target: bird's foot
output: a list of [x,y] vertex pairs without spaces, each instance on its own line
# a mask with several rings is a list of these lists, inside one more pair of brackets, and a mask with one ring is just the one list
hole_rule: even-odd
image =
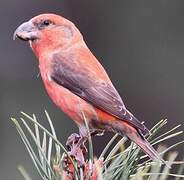
[[100,136],[104,135],[104,130],[95,130],[91,132],[91,136]]
[[[85,158],[84,158],[87,152],[87,147],[86,149],[85,143],[89,136],[84,130],[82,134],[80,130],[80,135],[75,133],[74,133],[69,136],[67,141],[66,144],[68,151],[69,151],[67,156],[65,153],[65,155],[62,159],[62,164],[63,168],[67,175],[68,176],[72,179],[72,177],[75,177],[75,168],[82,168],[85,174],[89,174],[88,171],[91,171],[91,168],[94,168],[93,174],[92,177],[96,175],[95,167],[91,164],[89,163],[92,161],[86,162],[85,163]],[[91,131],[90,134],[92,136],[98,135],[102,135],[103,133],[103,131],[98,131],[94,130],[96,131]],[[77,167],[74,167],[72,160],[75,162],[76,162]],[[99,160],[99,162],[103,162],[103,160]],[[90,166],[92,165],[92,167]],[[83,175],[85,176],[87,175]]]
[[[79,135],[75,133],[74,133],[70,135],[67,141],[66,145],[69,151],[68,153],[73,160],[76,161],[77,161],[77,165],[80,167],[83,167],[85,164],[85,160],[84,156],[86,155],[87,151],[87,149],[85,145],[83,144],[86,142],[86,138]],[[68,156],[65,156],[63,160],[63,167],[69,172],[73,172],[73,166],[71,160]]]
[[66,145],[67,147],[70,152],[75,152],[74,150],[76,149],[80,149],[83,155],[86,155],[87,151],[87,149],[85,145],[86,140],[87,142],[87,137],[84,137],[76,133],[72,133],[74,134],[71,134],[68,138]]

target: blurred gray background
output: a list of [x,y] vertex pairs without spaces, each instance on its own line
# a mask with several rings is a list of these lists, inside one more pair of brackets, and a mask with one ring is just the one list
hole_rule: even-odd
[[[184,1],[180,0],[171,1],[163,0],[155,1],[109,0],[93,1],[71,0],[33,0],[29,1],[21,0],[0,0],[0,59],[1,63],[0,68],[0,140],[1,144],[0,149],[0,179],[7,180],[11,179],[18,180],[23,179],[17,170],[17,165],[21,164],[24,165],[34,179],[39,179],[27,153],[10,119],[11,116],[15,117],[19,117],[21,110],[31,114],[35,113],[40,119],[44,120],[44,109],[47,109],[51,116],[59,138],[63,143],[71,133],[77,131],[77,129],[73,122],[66,116],[52,103],[48,97],[38,74],[38,63],[30,49],[28,43],[12,40],[12,36],[14,31],[18,25],[36,15],[47,12],[52,12],[62,15],[75,23],[82,33],[89,47],[106,69],[123,99],[126,105],[140,120],[144,120],[146,125],[150,128],[158,121],[163,118],[167,118],[169,123],[166,129],[183,122],[184,86],[183,78],[184,73]],[[103,137],[95,138],[96,152],[100,152],[103,147],[104,138],[107,139],[107,135]],[[179,140],[181,138],[174,138],[173,142]],[[182,152],[182,147],[177,148]]]

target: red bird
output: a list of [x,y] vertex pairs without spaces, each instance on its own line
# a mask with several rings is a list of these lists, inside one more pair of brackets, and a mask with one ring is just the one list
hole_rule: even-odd
[[137,144],[151,159],[155,159],[163,161],[155,150],[143,136],[148,133],[148,129],[127,110],[122,100],[103,67],[89,49],[83,39],[83,37],[74,24],[68,20],[60,16],[53,14],[41,14],[24,23],[18,27],[14,34],[14,38],[16,37],[29,42],[32,49],[39,61],[39,66],[42,78],[46,89],[50,97],[56,105],[73,119],[79,127],[81,137],[87,136],[84,115],[91,130],[108,130],[117,132],[121,135],[125,135]]

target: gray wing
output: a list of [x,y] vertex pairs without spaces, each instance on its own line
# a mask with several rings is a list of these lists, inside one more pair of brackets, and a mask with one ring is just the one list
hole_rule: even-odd
[[94,78],[96,77],[91,76],[90,72],[82,68],[71,67],[70,64],[70,60],[64,59],[59,55],[57,54],[53,56],[53,62],[51,78],[58,84],[66,88],[72,92],[73,93],[90,103],[94,106],[125,121],[129,123],[138,129],[144,134],[148,133],[149,132],[147,128],[139,121],[126,109],[122,100],[118,93],[112,84],[104,81],[97,81],[99,80]]

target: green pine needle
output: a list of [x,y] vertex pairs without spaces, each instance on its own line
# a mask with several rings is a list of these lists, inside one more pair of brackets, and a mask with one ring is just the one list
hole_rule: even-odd
[[[132,142],[128,145],[125,144],[128,140],[125,136],[117,142],[118,134],[115,134],[107,144],[98,159],[96,158],[93,152],[93,146],[89,128],[84,114],[82,113],[83,117],[84,117],[88,135],[89,149],[89,160],[86,161],[90,167],[96,168],[97,180],[117,180],[121,179],[126,180],[142,180],[146,179],[153,180],[165,180],[171,177],[175,180],[178,180],[184,177],[184,161],[175,161],[178,152],[170,152],[176,147],[183,144],[184,140],[177,142],[168,147],[159,146],[161,156],[167,157],[167,163],[173,167],[178,168],[177,173],[173,173],[171,169],[164,165],[153,161],[147,158],[147,155],[144,155],[141,150],[136,144]],[[47,111],[45,111],[45,115],[50,128],[48,129],[41,125],[34,114],[31,116],[21,111],[22,116],[19,119],[11,118],[22,140],[41,179],[46,180],[65,180],[66,174],[62,166],[62,162],[64,155],[68,155],[70,160],[74,167],[75,175],[75,179],[78,180],[91,179],[92,171],[88,172],[87,177],[83,177],[85,173],[83,168],[79,168],[75,161],[70,157],[65,147],[57,138],[55,130],[50,117]],[[150,134],[146,137],[152,145],[163,143],[169,139],[183,135],[183,131],[178,130],[180,125],[174,127],[165,132],[161,131],[163,127],[167,124],[167,120],[162,119],[150,130]],[[26,170],[21,166],[17,167],[25,180],[32,180]],[[59,172],[55,172],[54,166],[59,167]],[[102,160],[103,166],[98,163]],[[161,132],[160,135],[157,134]]]

